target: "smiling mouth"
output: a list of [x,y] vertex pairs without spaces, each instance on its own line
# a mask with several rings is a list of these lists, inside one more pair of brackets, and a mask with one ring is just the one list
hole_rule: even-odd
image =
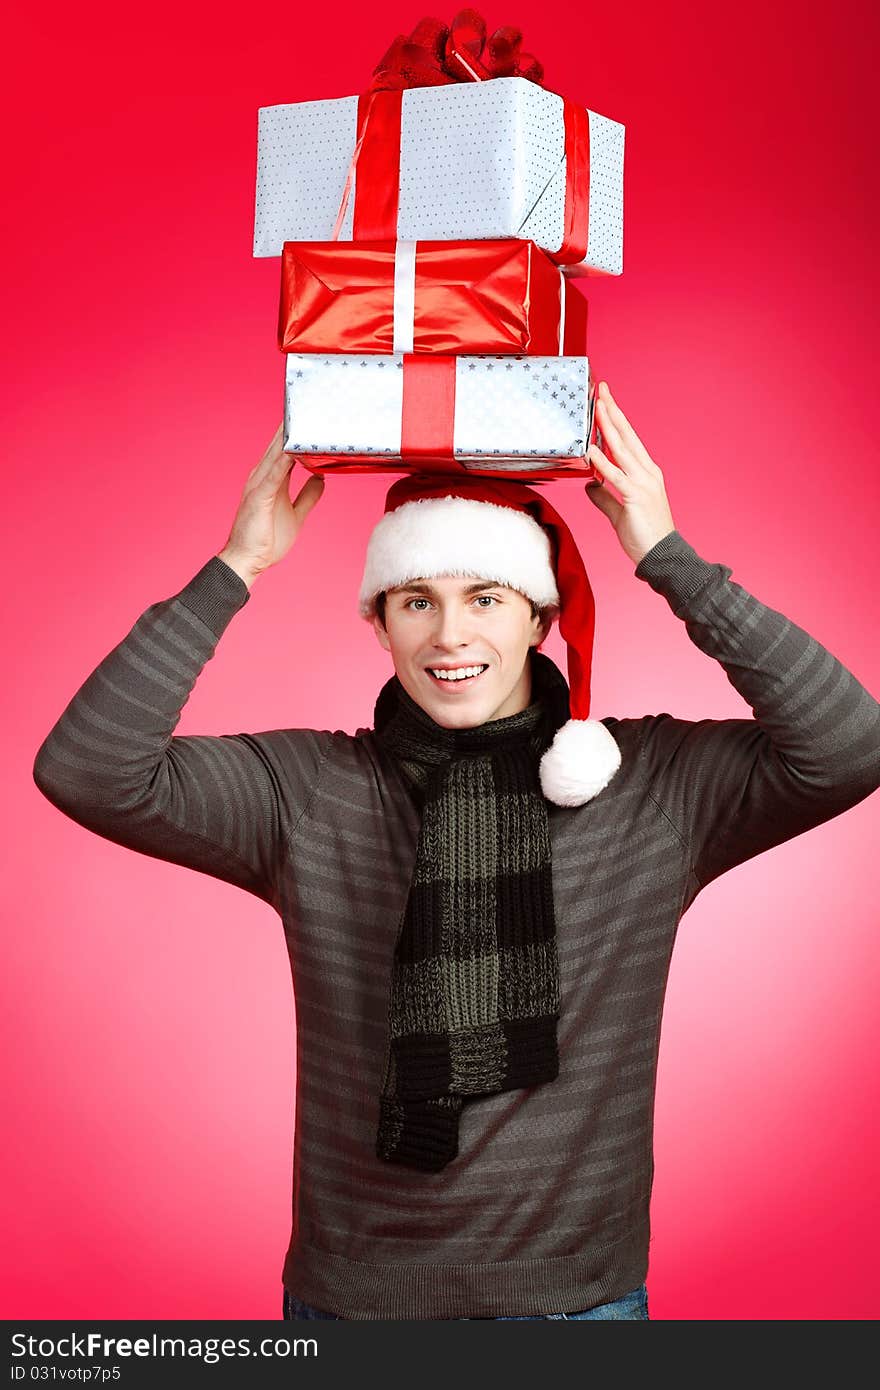
[[486,664],[474,663],[474,667],[482,664],[482,668],[477,674],[465,677],[452,675],[440,677],[435,675],[430,668],[426,668],[426,673],[431,681],[435,686],[453,689],[472,687],[489,666]]

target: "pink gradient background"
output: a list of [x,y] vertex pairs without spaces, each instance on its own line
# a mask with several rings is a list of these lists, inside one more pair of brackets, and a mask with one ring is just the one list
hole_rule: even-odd
[[[282,361],[274,342],[280,262],[251,258],[257,106],[358,91],[393,35],[419,18],[421,4],[334,6],[335,54],[309,10],[268,1],[256,7],[160,3],[149,10],[27,5],[8,19],[4,130],[13,137],[5,190],[12,207],[3,256],[10,283],[2,355],[12,390],[6,426],[6,748],[7,944],[2,1025],[7,1074],[2,1184],[7,1207],[2,1309],[5,1318],[278,1318],[289,1225],[294,1083],[292,990],[280,921],[271,909],[227,884],[123,850],[66,820],[37,791],[30,772],[37,747],[83,680],[151,602],[173,595],[225,541],[243,484],[281,419]],[[876,6],[868,3],[711,6],[593,3],[587,19],[556,23],[547,7],[523,0],[488,11],[489,24],[517,21],[547,68],[547,85],[627,124],[625,274],[588,281],[593,361],[664,471],[676,525],[705,558],[731,564],[734,578],[822,640],[875,693],[880,692],[875,593],[880,494],[870,400],[876,400]],[[649,1291],[655,1319],[866,1319],[878,1316],[877,796],[823,826],[733,871],[703,892],[680,928],[666,1001],[656,1114],[656,1168]],[[222,640],[178,725],[178,733],[367,726],[390,661],[355,612],[363,549],[393,477],[332,479],[291,558],[262,579]],[[598,596],[592,714],[748,717],[749,710],[657,594],[636,580],[609,524],[574,484],[549,485],[574,530]],[[556,631],[545,650],[565,668]]]

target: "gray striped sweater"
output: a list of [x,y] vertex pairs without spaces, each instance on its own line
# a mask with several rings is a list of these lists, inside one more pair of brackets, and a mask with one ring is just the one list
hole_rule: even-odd
[[215,736],[174,736],[181,711],[228,623],[251,597],[245,583],[215,555],[176,596],[151,605],[78,690],[38,751],[33,774],[41,793],[71,819],[120,845],[224,879],[274,906],[283,924],[295,988],[297,1069],[292,1232],[281,1276],[289,1289],[307,1302],[350,1319],[436,1319],[578,1311],[616,1298],[643,1283],[648,1270],[654,1093],[664,991],[679,920],[704,886],[734,866],[843,812],[880,787],[880,704],[833,655],[803,630],[732,581],[729,567],[703,560],[677,530],[657,542],[635,569],[683,621],[693,642],[722,666],[755,718],[687,721],[666,713],[603,721],[622,748],[622,766],[607,788],[583,807],[549,809],[560,980],[559,1077],[554,1083],[483,1097],[462,1113],[459,1157],[438,1174],[425,1174],[377,1159],[375,1142],[393,946],[414,862],[419,816],[408,786],[378,748],[372,731],[293,729]]

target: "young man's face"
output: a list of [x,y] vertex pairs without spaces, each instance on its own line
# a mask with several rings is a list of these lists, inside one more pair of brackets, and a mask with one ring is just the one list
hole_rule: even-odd
[[[377,614],[373,620],[379,643],[391,653],[396,675],[411,698],[442,728],[469,728],[525,710],[531,700],[531,672],[527,654],[545,638],[549,625],[532,616],[530,601],[516,590],[488,581],[456,576],[446,576],[414,581],[386,592],[385,627]],[[481,674],[455,678],[454,668],[480,667]],[[433,671],[446,670],[450,675],[436,676]]]

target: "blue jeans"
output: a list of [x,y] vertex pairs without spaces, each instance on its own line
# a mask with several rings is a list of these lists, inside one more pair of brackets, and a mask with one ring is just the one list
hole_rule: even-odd
[[[457,1318],[452,1320],[578,1320],[601,1319],[649,1319],[647,1288],[644,1283],[636,1289],[611,1302],[596,1306],[585,1311],[531,1316],[503,1317],[488,1319]],[[344,1320],[341,1316],[314,1308],[301,1300],[284,1287],[283,1292],[283,1320],[306,1320],[319,1319]]]

